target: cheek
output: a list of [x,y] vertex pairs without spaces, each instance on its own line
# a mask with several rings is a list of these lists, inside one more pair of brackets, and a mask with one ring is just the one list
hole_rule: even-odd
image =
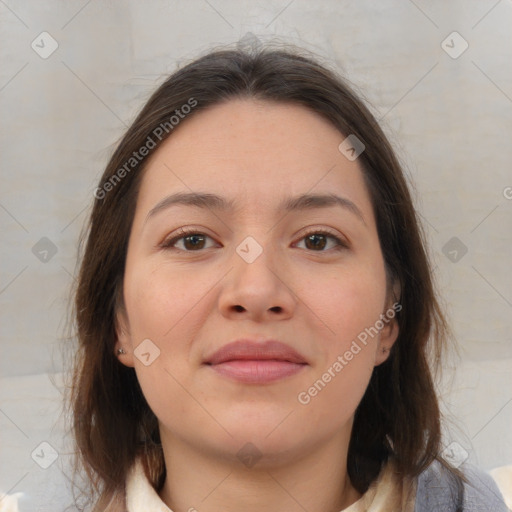
[[204,298],[208,291],[208,283],[202,284],[191,278],[189,272],[172,272],[168,269],[159,267],[154,269],[140,268],[132,272],[127,272],[125,279],[125,299],[130,320],[130,325],[134,343],[140,338],[153,338],[160,343],[170,337],[174,340],[180,339],[175,333],[186,325],[190,325],[194,307]]
[[193,318],[194,306],[200,299],[201,291],[194,287],[186,288],[183,276],[172,275],[161,271],[145,272],[138,271],[138,273],[127,274],[126,285],[126,299],[129,318],[132,346],[136,356],[141,340],[150,339],[158,348],[158,355],[149,365],[145,365],[143,359],[134,358],[135,369],[140,386],[148,404],[159,420],[169,425],[188,414],[186,405],[190,403],[190,397],[184,389],[190,387],[187,383],[188,371],[188,356],[190,349],[190,340],[194,338]]
[[[312,380],[308,387],[302,390],[297,398],[301,414],[306,421],[312,428],[333,433],[338,431],[351,420],[367,388],[373,369],[372,359],[367,357],[370,349],[366,348],[345,365],[335,360],[322,371],[316,380]],[[336,367],[336,362],[341,366]]]
[[366,266],[338,272],[307,288],[308,305],[318,316],[324,325],[323,334],[320,341],[318,359],[314,369],[314,376],[303,388],[302,400],[298,400],[311,414],[330,418],[336,426],[353,414],[367,387],[374,368],[378,336],[371,329],[380,317],[385,300],[385,269],[374,262],[373,266]]
[[189,376],[189,357],[192,343],[201,324],[202,305],[211,286],[208,279],[191,279],[190,272],[175,272],[161,265],[154,268],[141,265],[136,268],[127,266],[125,278],[125,299],[130,325],[132,349],[136,354],[142,352],[137,348],[143,340],[149,339],[158,347],[159,355],[154,358],[150,355],[150,364],[146,366],[143,359],[134,358],[135,370],[144,395],[150,406],[159,418],[175,418],[186,412],[184,404],[191,400],[180,383],[186,383]]
[[326,336],[330,340],[331,350],[340,350],[367,328],[373,326],[383,311],[385,299],[385,278],[384,271],[380,272],[377,264],[373,267],[355,268],[339,271],[321,280],[315,280],[304,287],[304,301],[324,323]]
[[310,293],[309,297],[314,303],[309,306],[319,312],[319,316],[327,327],[322,330],[325,334],[320,339],[317,363],[314,367],[311,378],[305,383],[296,399],[306,412],[308,421],[317,426],[329,424],[333,432],[347,422],[353,415],[366,390],[374,368],[378,336],[368,334],[380,316],[385,297],[375,282],[376,276],[369,274],[363,275],[354,274],[349,278],[331,281],[324,294],[317,291]]

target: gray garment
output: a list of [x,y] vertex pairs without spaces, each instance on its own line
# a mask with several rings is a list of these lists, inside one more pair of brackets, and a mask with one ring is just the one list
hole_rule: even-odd
[[415,512],[510,512],[495,482],[490,475],[470,465],[464,465],[459,468],[467,478],[468,482],[459,484],[457,478],[453,475],[437,461],[436,461],[418,477],[418,484],[415,505]]

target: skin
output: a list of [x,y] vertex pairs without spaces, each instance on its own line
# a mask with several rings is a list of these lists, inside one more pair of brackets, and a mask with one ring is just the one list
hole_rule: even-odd
[[[399,331],[393,319],[305,406],[297,401],[298,393],[305,391],[348,349],[357,335],[372,325],[395,303],[387,293],[385,268],[370,199],[358,161],[349,161],[337,148],[345,137],[316,113],[300,106],[239,99],[215,106],[185,120],[150,157],[139,194],[129,243],[124,281],[125,310],[118,313],[116,350],[122,347],[127,353],[118,356],[121,363],[134,368],[146,399],[158,418],[168,476],[159,496],[174,512],[197,511],[283,511],[338,512],[361,498],[346,474],[347,453],[354,413],[366,389],[374,367],[385,361]],[[204,358],[222,346],[241,337],[278,339],[299,351],[309,362],[299,373],[269,384],[247,384],[228,379],[202,364]],[[237,210],[225,212],[179,205],[163,210],[145,222],[148,212],[162,199],[172,193],[195,191],[214,193],[239,202]],[[283,199],[303,193],[334,193],[355,202],[365,220],[340,206],[287,213],[276,209]],[[252,264],[241,258],[235,249],[250,235],[264,251]],[[147,338],[161,351],[148,367],[134,356],[134,350]],[[174,250],[158,246],[173,236],[180,227],[192,227],[207,238],[177,240]],[[336,240],[319,236],[318,249],[305,236],[328,229],[349,247],[336,251]],[[236,455],[249,442],[257,448],[260,458],[250,467]]]

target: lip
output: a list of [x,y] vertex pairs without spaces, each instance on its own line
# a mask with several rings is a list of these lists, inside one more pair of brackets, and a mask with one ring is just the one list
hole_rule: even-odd
[[270,340],[259,342],[247,339],[240,339],[222,347],[206,359],[204,364],[223,376],[242,382],[259,384],[276,381],[293,375],[303,370],[308,363],[302,355],[290,346],[276,340]]

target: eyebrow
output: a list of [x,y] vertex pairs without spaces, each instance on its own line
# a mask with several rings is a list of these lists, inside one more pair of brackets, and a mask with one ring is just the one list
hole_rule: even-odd
[[[157,203],[148,213],[144,223],[161,212],[173,206],[179,205],[197,208],[208,209],[226,212],[233,212],[237,207],[237,202],[233,200],[229,200],[218,195],[210,193],[192,192],[180,192],[168,196]],[[278,210],[283,210],[287,212],[327,208],[338,206],[352,213],[360,219],[366,227],[366,223],[364,217],[360,209],[350,199],[334,194],[304,194],[286,199],[279,205]]]

